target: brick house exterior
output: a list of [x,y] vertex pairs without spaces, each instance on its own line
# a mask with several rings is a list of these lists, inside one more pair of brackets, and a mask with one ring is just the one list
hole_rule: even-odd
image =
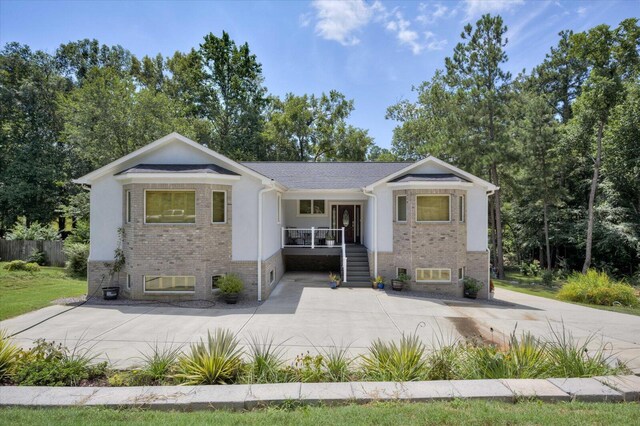
[[[243,297],[265,300],[286,271],[286,260],[315,256],[313,264],[321,267],[323,256],[339,256],[341,273],[346,286],[380,274],[388,280],[402,271],[411,276],[409,289],[460,297],[463,293],[462,276],[471,276],[486,284],[479,297],[488,297],[489,269],[487,243],[487,198],[497,187],[433,157],[413,163],[238,163],[180,135],[173,133],[77,180],[91,188],[91,251],[88,263],[88,293],[95,296],[103,286],[120,286],[122,297],[144,300],[209,300],[216,297],[214,277],[231,273],[237,274],[245,284]],[[168,194],[186,192],[193,195],[193,215],[188,223],[148,223],[148,194],[158,191]],[[431,198],[421,198],[427,210],[420,210],[418,197],[439,197],[441,221],[418,221],[430,208]],[[213,221],[213,192],[224,193],[224,221]],[[125,259],[124,267],[116,274],[111,272],[115,249],[121,249]],[[167,215],[186,214],[172,205],[172,201],[167,202]],[[160,287],[148,284],[152,278],[161,280]],[[444,206],[444,197],[448,197],[448,214]],[[176,284],[190,282],[187,288]]]

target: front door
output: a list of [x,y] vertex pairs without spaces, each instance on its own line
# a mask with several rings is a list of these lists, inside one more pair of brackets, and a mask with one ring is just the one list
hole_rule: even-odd
[[339,205],[338,208],[337,223],[338,221],[338,228],[345,227],[345,241],[347,244],[351,244],[355,242],[355,212],[354,205]]

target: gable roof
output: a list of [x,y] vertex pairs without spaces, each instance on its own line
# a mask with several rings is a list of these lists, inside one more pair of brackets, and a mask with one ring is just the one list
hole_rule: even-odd
[[242,171],[247,174],[261,180],[264,184],[271,183],[270,179],[251,169],[188,138],[176,132],[174,132],[142,147],[104,166],[77,179],[73,180],[74,183],[89,185],[96,179],[114,171],[121,165],[138,157],[144,154],[155,150],[170,143],[178,141],[188,145],[208,155]]
[[293,190],[321,190],[335,190],[360,189],[406,167],[410,163],[402,162],[244,162],[242,164],[261,174],[271,178]]
[[460,177],[454,174],[448,173],[432,173],[428,174],[406,174],[389,181],[394,183],[417,182],[469,182],[469,180]]
[[187,173],[191,174],[196,173],[206,174],[227,175],[239,176],[240,174],[214,164],[139,164],[124,170],[116,174],[117,175],[133,174],[168,173]]

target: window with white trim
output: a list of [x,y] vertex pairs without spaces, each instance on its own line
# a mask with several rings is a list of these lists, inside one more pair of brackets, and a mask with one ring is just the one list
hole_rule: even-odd
[[407,199],[406,195],[398,195],[396,198],[396,222],[407,222]]
[[326,213],[326,200],[314,200],[309,199],[305,200],[298,200],[298,211],[299,215],[312,216],[324,216]]
[[458,218],[460,223],[464,223],[466,219],[466,202],[465,195],[461,195],[457,198],[459,198],[458,206],[459,214],[459,218]]
[[214,190],[212,193],[212,223],[226,223],[226,216],[227,204],[226,200],[227,196],[225,191]]
[[132,194],[130,190],[126,190],[126,223],[131,223],[132,219]]
[[416,222],[450,222],[450,195],[416,195],[416,201],[417,206],[416,211]]
[[195,276],[144,276],[144,292],[148,293],[195,293]]
[[416,282],[451,282],[451,269],[439,268],[416,268]]
[[179,191],[181,190],[147,190],[145,193],[145,223],[182,224],[195,223],[195,191],[191,190]]

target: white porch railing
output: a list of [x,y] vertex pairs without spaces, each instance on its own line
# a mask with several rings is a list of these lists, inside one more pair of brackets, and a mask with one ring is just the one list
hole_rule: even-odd
[[341,246],[342,250],[342,280],[347,282],[347,260],[346,253],[345,232],[344,228],[335,229],[327,228],[318,228],[314,227],[308,228],[284,228],[283,226],[281,236],[281,244],[282,248],[289,247],[305,247],[313,249],[320,248],[336,248]]

